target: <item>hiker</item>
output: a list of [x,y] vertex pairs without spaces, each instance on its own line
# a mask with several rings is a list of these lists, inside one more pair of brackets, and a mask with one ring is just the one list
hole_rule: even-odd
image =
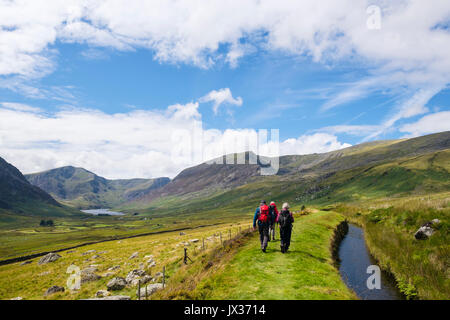
[[267,205],[265,200],[261,200],[260,205],[256,210],[253,221],[253,228],[256,229],[256,221],[258,224],[258,228],[260,236],[261,248],[262,252],[266,252],[269,236],[269,228],[271,219],[269,209]]
[[280,243],[281,251],[282,253],[286,253],[288,251],[290,244],[292,228],[294,221],[293,215],[292,214],[289,210],[289,205],[288,203],[284,203],[276,221],[279,224],[280,228],[280,239],[281,239]]
[[279,213],[275,203],[274,201],[271,201],[269,208],[271,217],[271,223],[269,229],[269,242],[271,237],[272,237],[272,240],[275,240],[275,226],[278,216]]

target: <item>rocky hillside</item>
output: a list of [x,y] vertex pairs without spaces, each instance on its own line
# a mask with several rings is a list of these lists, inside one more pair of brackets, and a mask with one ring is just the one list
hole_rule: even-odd
[[39,173],[31,174],[25,176],[31,184],[39,187],[49,193],[61,202],[80,208],[95,208],[104,207],[108,208],[116,206],[121,203],[132,200],[150,192],[163,186],[169,182],[170,178],[109,180],[99,176],[87,170],[70,166],[67,166]]
[[78,212],[66,208],[60,204],[50,195],[38,187],[31,185],[17,168],[7,162],[2,158],[0,158],[0,209],[4,212],[21,213],[29,215],[58,215],[70,215]]
[[[126,204],[125,208],[153,208],[166,209],[169,201],[171,206],[175,205],[174,199],[182,199],[183,204],[175,206],[179,212],[182,206],[188,206],[198,208],[210,202],[214,207],[221,203],[216,197],[227,199],[224,204],[242,198],[246,199],[278,193],[288,192],[297,193],[297,199],[315,199],[325,195],[331,199],[334,194],[331,189],[353,184],[371,174],[372,187],[384,189],[403,191],[404,187],[400,188],[398,183],[402,180],[393,176],[401,165],[397,161],[404,161],[450,149],[450,132],[440,133],[409,139],[370,142],[331,152],[319,154],[283,156],[279,158],[280,168],[276,176],[260,176],[261,164],[203,164],[184,170],[169,183],[160,189],[154,190],[137,198]],[[431,171],[417,171],[411,178],[410,184],[412,188],[422,183],[417,177],[429,178],[425,176]],[[377,185],[376,179],[386,181],[386,186]],[[440,179],[442,172],[438,171],[431,179]],[[412,174],[411,169],[405,169],[404,178]],[[382,164],[390,164],[388,171],[382,169]],[[197,205],[191,205],[188,201],[196,201]],[[445,158],[448,152],[438,158]],[[440,184],[441,188],[446,188],[444,184]],[[429,170],[436,170],[435,166]]]

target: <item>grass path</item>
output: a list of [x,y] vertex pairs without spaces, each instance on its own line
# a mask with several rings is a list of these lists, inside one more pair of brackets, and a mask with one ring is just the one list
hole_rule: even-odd
[[282,254],[279,249],[279,240],[271,241],[266,253],[262,253],[256,233],[248,243],[244,245],[232,259],[224,267],[200,282],[195,290],[195,296],[200,299],[355,299],[356,297],[343,283],[337,270],[333,267],[330,249],[330,241],[336,226],[344,219],[342,215],[332,212],[318,212],[313,214],[297,218],[294,226],[290,251],[286,254]]

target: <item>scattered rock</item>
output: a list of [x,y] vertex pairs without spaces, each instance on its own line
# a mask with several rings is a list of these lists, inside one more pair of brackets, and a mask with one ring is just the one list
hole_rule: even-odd
[[432,227],[432,222],[427,222],[418,229],[414,236],[417,240],[425,240],[429,238],[434,232],[434,231]]
[[128,258],[130,259],[134,259],[138,257],[139,256],[139,252],[135,252]]
[[103,273],[103,277],[110,277],[116,274],[113,272],[108,272],[104,274]]
[[127,284],[126,280],[124,278],[120,277],[116,277],[109,281],[107,285],[108,291],[112,291],[124,289]]
[[154,261],[152,261],[152,262],[148,264],[148,268],[151,268],[156,266],[156,262]]
[[33,263],[32,262],[32,260],[29,260],[25,261],[20,264],[21,266],[29,264]]
[[98,254],[104,254],[108,252],[109,251],[100,251],[102,252],[98,252]]
[[47,271],[43,272],[37,275],[40,276],[44,276],[52,273],[50,271]]
[[182,236],[187,234],[183,232],[180,232],[179,235]]
[[440,220],[438,219],[434,219],[431,221],[433,225],[439,224],[440,222]]
[[148,255],[144,256],[144,259],[152,259],[155,257],[152,255]]
[[23,300],[23,298],[19,296],[17,297],[9,299],[11,300]]
[[120,265],[115,265],[117,266],[113,266],[107,269],[109,271],[114,271],[118,269],[120,269]]
[[152,277],[148,275],[147,274],[144,270],[136,269],[128,273],[128,274],[125,280],[126,280],[127,284],[134,286],[138,285],[139,281],[141,281],[141,284],[144,284],[150,281],[151,281]]
[[83,300],[131,300],[130,296],[118,295],[114,296],[109,296],[100,298],[82,299]]
[[[157,291],[163,289],[163,284],[161,283],[153,283],[155,284],[150,284],[140,289],[140,297],[145,297],[147,292],[147,296],[147,297],[151,295]],[[139,291],[137,289],[136,294],[139,295]],[[147,291],[146,290],[147,288]]]
[[99,255],[96,255],[92,256],[92,259],[96,259],[102,257]]
[[110,296],[110,292],[109,292],[106,290],[101,290],[97,291],[95,296],[98,298],[102,298],[108,296]]
[[189,242],[194,243],[199,242],[199,239],[193,239],[189,240]]
[[96,252],[96,250],[90,250],[88,251],[87,251],[81,254],[84,256],[85,255],[91,254]]
[[163,277],[163,273],[161,272],[157,272],[156,274],[155,272],[154,279],[155,280],[159,279]]
[[95,268],[89,267],[91,268],[86,268],[81,271],[81,282],[82,284],[87,282],[96,281],[102,278],[101,277],[101,276],[95,273],[97,270],[97,268]]
[[60,258],[61,258],[61,256],[55,253],[49,253],[41,258],[38,263],[40,265],[56,261],[57,260]]
[[45,297],[46,296],[59,292],[63,292],[65,291],[64,287],[58,286],[54,286],[50,287],[45,293]]

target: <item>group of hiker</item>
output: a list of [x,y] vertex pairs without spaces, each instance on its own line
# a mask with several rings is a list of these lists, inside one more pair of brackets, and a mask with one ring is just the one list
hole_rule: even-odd
[[289,250],[292,228],[294,220],[292,213],[289,210],[289,203],[284,203],[280,212],[278,210],[274,201],[272,201],[268,206],[265,200],[261,200],[260,205],[255,212],[253,220],[253,227],[255,230],[257,225],[260,234],[261,250],[265,253],[270,239],[275,240],[275,234],[276,224],[279,224],[280,234],[280,242],[281,252],[285,253]]

